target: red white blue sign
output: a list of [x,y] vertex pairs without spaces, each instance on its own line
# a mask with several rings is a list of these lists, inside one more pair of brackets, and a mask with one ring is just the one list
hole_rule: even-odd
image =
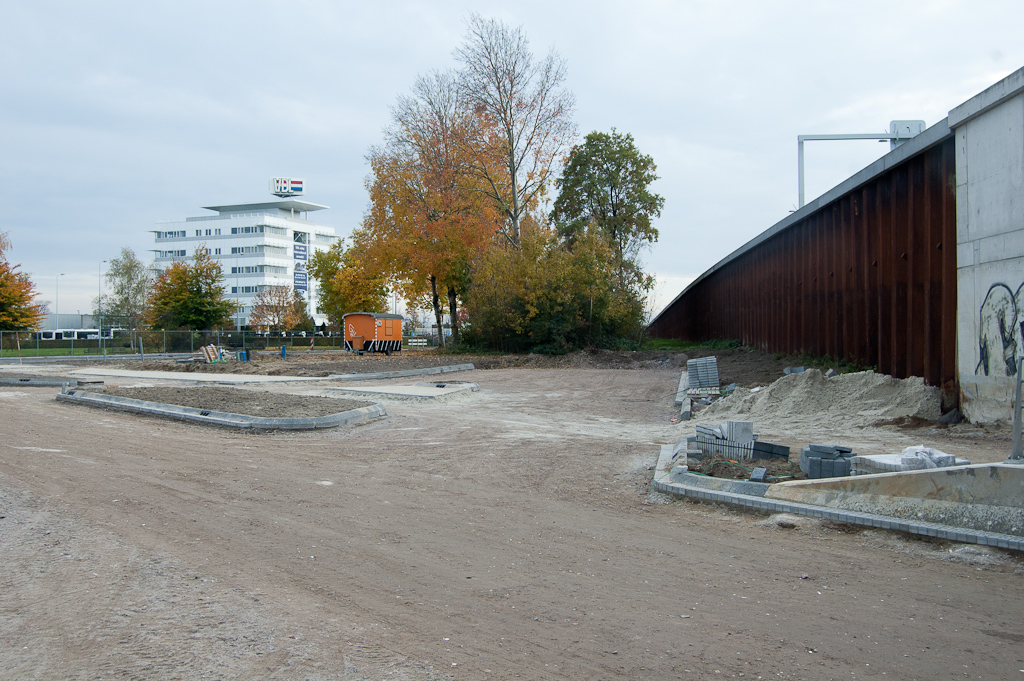
[[304,180],[296,178],[275,177],[270,179],[270,193],[283,198],[290,196],[300,195],[304,193]]

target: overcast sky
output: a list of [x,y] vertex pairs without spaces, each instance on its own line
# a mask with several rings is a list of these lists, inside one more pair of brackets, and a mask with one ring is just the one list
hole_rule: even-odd
[[[330,206],[315,217],[345,236],[360,222],[365,206],[366,148],[379,142],[392,105],[421,72],[450,67],[470,9],[525,29],[538,55],[553,47],[567,62],[580,133],[615,128],[633,134],[640,150],[655,157],[660,177],[655,188],[665,199],[658,244],[646,256],[647,268],[659,277],[659,306],[671,300],[687,282],[797,207],[796,135],[816,133],[885,132],[892,119],[923,119],[930,126],[944,118],[949,110],[1024,65],[1024,1],[892,2],[598,2],[380,2],[140,2],[0,0],[4,31],[0,54],[0,226],[13,240],[9,257],[33,277],[42,299],[53,301],[59,273],[61,313],[87,312],[97,289],[99,264],[128,246],[150,259],[155,222],[205,214],[200,206],[268,200],[267,179],[279,175],[305,178],[308,200]],[[889,144],[862,141],[807,143],[807,199],[817,196],[887,152]]]

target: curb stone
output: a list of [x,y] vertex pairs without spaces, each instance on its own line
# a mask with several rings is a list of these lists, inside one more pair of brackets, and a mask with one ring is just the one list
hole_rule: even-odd
[[454,372],[459,371],[470,371],[475,369],[475,365],[471,363],[441,366],[439,367],[431,367],[420,369],[414,369],[369,373],[360,373],[331,375],[322,380],[336,380],[340,381],[395,378],[422,375],[429,375]]
[[[654,490],[665,494],[739,506],[772,513],[788,513],[819,518],[830,521],[890,530],[966,543],[970,543],[1020,551],[1024,551],[1024,537],[957,527],[935,523],[909,520],[876,514],[841,510],[802,503],[781,501],[739,492],[702,488],[676,481],[676,477],[670,469],[673,455],[674,445],[662,445],[652,486]],[[697,477],[686,473],[686,477]]]
[[210,425],[247,429],[311,430],[349,425],[385,416],[387,411],[381,403],[321,417],[291,418],[272,418],[213,411],[75,390],[57,394],[56,399],[93,407],[107,408]]

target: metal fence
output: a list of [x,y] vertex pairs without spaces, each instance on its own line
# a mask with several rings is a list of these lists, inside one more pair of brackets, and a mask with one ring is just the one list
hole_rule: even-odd
[[[116,331],[111,335],[105,331],[102,340],[96,332],[80,338],[50,339],[37,331],[0,331],[0,358],[90,357],[95,358],[114,356],[149,354],[185,354],[197,352],[204,346],[211,344],[228,350],[269,351],[278,352],[283,346],[289,350],[344,350],[344,339],[340,333],[317,334],[297,332],[266,332],[225,330],[189,331]],[[405,339],[404,348],[437,347],[437,336],[417,336]]]
[[25,331],[0,331],[0,358],[33,357],[84,356],[98,357],[150,353],[195,353],[203,346],[212,344],[229,350],[276,351],[283,346],[289,349],[343,349],[344,343],[340,334],[317,335],[308,333],[294,332],[265,334],[253,331],[153,331],[144,330],[129,332],[116,332],[111,336],[100,338],[95,333],[86,338],[46,339],[39,332]]

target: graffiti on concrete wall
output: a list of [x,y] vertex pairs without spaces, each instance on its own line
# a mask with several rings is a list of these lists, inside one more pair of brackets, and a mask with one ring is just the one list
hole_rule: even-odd
[[981,306],[979,314],[979,363],[975,370],[975,375],[982,374],[988,376],[1007,377],[1016,375],[1018,350],[1024,347],[1024,339],[1021,335],[1020,322],[1024,321],[1024,282],[1015,291],[1009,286],[1003,283],[996,283],[991,286]]

